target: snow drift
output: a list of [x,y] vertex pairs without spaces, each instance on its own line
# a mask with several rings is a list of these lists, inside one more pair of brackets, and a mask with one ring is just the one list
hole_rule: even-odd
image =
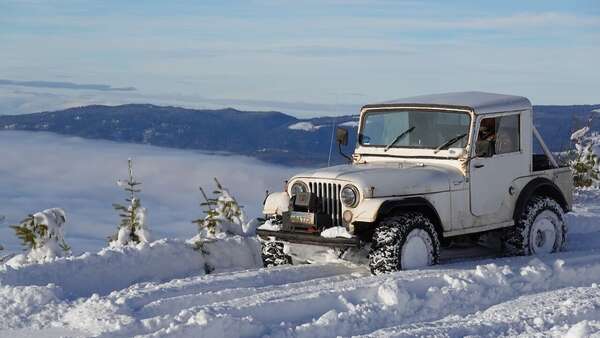
[[209,264],[217,272],[261,267],[260,244],[255,238],[247,238],[239,236],[231,236],[218,241],[205,243],[203,247],[205,253],[194,249],[191,245],[182,240],[163,239],[147,244],[132,246],[106,248],[97,253],[85,253],[80,256],[56,258],[44,264],[30,263],[22,264],[20,260],[9,260],[4,266],[0,266],[0,285],[21,286],[31,285],[44,286],[51,284],[61,289],[67,298],[85,297],[94,294],[104,295],[114,290],[119,290],[139,282],[162,282],[176,278],[205,274],[205,264]]

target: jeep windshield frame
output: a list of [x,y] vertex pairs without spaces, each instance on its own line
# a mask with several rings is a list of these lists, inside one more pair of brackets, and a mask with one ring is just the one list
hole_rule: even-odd
[[472,114],[462,109],[452,109],[401,107],[393,107],[382,109],[366,109],[362,115],[357,142],[359,147],[385,149],[402,130],[414,128],[412,132],[393,144],[391,149],[410,149],[417,150],[421,149],[433,151],[443,143],[461,134],[467,134],[467,136],[453,144],[453,148],[465,148],[468,144],[472,126]]

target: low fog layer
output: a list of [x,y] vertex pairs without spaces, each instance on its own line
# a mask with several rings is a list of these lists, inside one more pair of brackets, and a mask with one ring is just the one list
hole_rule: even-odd
[[116,184],[116,180],[127,178],[127,158],[133,158],[136,178],[142,183],[141,203],[148,209],[148,224],[155,237],[185,237],[193,235],[197,229],[190,221],[203,215],[199,204],[202,200],[198,187],[203,186],[209,193],[214,189],[213,177],[217,177],[245,207],[248,218],[259,216],[266,190],[281,190],[284,179],[300,170],[269,165],[247,157],[206,154],[194,151],[183,151],[147,146],[88,140],[42,133],[3,131],[0,135],[0,215],[7,216],[0,228],[0,242],[7,249],[13,251],[19,250],[19,242],[8,225],[17,223],[28,214],[51,207],[61,207],[67,212],[66,239],[76,252],[98,249],[106,244],[106,237],[115,231],[118,221],[117,213],[112,209],[112,203],[122,202],[126,195]]

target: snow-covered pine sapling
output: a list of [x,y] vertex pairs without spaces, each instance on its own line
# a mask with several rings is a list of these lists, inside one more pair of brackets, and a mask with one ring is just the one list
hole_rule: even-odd
[[207,215],[203,218],[191,221],[199,226],[199,234],[203,237],[213,237],[221,233],[226,234],[243,235],[244,220],[245,216],[240,205],[231,195],[228,190],[224,188],[218,180],[214,178],[216,184],[216,188],[212,193],[216,196],[210,199],[201,187],[200,190],[205,201],[200,205],[207,209],[203,212]]
[[64,230],[63,226],[66,221],[65,212],[59,208],[52,208],[30,215],[18,224],[9,226],[14,229],[17,237],[21,240],[23,245],[28,252],[26,257],[38,260],[64,256],[70,252],[70,248],[66,243],[64,237]]
[[577,187],[600,187],[600,160],[594,150],[595,147],[599,146],[600,136],[598,135],[589,135],[589,125],[574,132],[571,136],[571,140],[574,144],[575,149],[571,150],[568,155],[569,165],[573,174],[574,185]]
[[[200,205],[205,208],[205,217],[191,221],[198,225],[198,235],[190,240],[193,244],[194,249],[200,252],[204,255],[210,255],[209,251],[205,249],[205,243],[211,242],[228,235],[244,235],[244,215],[242,208],[226,189],[222,185],[215,177],[216,188],[213,192],[214,197],[210,199],[202,187],[199,188],[204,200]],[[205,263],[205,273],[210,274],[215,268],[209,263]]]
[[118,211],[121,219],[117,233],[109,238],[111,246],[121,246],[131,244],[147,243],[150,239],[149,233],[145,225],[146,209],[142,207],[140,199],[137,194],[142,191],[139,187],[142,183],[135,180],[134,177],[131,158],[128,161],[128,180],[117,180],[117,185],[123,188],[129,196],[125,198],[127,205],[117,204],[113,204],[114,209]]
[[202,187],[198,187],[205,201],[199,204],[207,209],[203,212],[207,215],[203,218],[201,218],[191,221],[198,226],[198,232],[201,233],[205,232],[209,235],[214,236],[216,233],[218,213],[216,209],[216,199],[209,198]]

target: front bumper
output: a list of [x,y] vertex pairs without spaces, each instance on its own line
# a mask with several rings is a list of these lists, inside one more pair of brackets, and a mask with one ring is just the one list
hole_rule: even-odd
[[321,237],[319,233],[307,233],[288,231],[278,231],[258,229],[257,234],[264,239],[271,237],[275,237],[276,239],[292,243],[315,245],[333,247],[356,247],[360,246],[360,242],[356,237],[350,238],[331,238]]

